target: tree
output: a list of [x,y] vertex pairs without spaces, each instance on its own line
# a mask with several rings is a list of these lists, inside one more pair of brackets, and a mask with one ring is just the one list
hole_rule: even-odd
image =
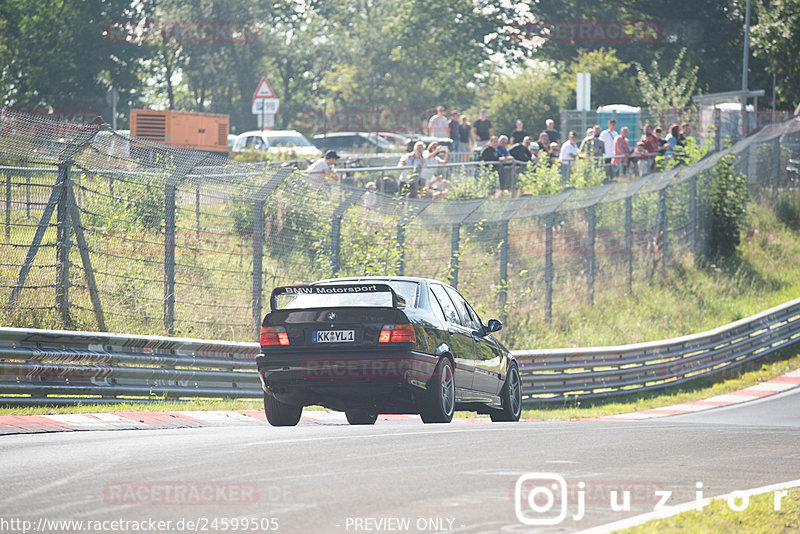
[[528,67],[518,74],[502,76],[491,85],[494,91],[488,100],[487,111],[497,133],[509,133],[513,131],[516,118],[522,120],[535,142],[536,138],[535,132],[542,130],[546,119],[551,118],[558,122],[559,112],[566,104],[568,93],[566,85],[550,66],[542,63]]
[[685,47],[679,53],[669,72],[665,76],[661,72],[661,68],[657,59],[652,60],[649,74],[638,62],[636,66],[638,84],[643,97],[651,109],[660,115],[665,111],[671,109],[682,109],[689,103],[696,87],[698,67],[689,67],[682,64],[686,51]]
[[51,107],[58,108],[105,108],[105,92],[112,85],[121,92],[123,106],[139,86],[139,61],[143,56],[143,49],[115,39],[107,30],[110,23],[138,16],[136,10],[146,11],[152,6],[149,0],[138,2],[135,9],[129,0],[43,0],[36,2],[21,0],[5,0],[0,14],[0,106],[27,108]]
[[628,73],[632,66],[619,60],[613,49],[601,49],[581,52],[566,66],[554,65],[543,63],[534,64],[515,74],[503,76],[489,85],[495,92],[489,97],[488,109],[497,132],[509,133],[513,130],[516,119],[522,119],[535,141],[535,134],[543,129],[546,119],[551,118],[558,123],[561,109],[568,108],[574,109],[576,101],[576,73],[587,72],[592,75],[592,106],[616,103],[637,104],[641,98],[637,88]]
[[777,77],[777,105],[792,108],[800,102],[800,0],[760,0],[756,5],[756,10],[758,23],[751,27],[753,53],[765,62],[769,73],[775,73]]
[[567,108],[575,109],[576,99],[576,75],[580,72],[591,73],[591,97],[592,107],[611,104],[621,104],[638,105],[641,101],[641,94],[632,77],[633,66],[619,59],[614,49],[601,48],[597,50],[579,50],[577,55],[568,66],[563,77],[568,90]]

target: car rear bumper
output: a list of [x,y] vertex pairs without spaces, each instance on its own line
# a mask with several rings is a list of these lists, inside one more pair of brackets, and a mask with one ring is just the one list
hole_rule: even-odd
[[256,360],[264,391],[285,403],[306,405],[317,404],[336,409],[373,406],[384,411],[404,411],[415,402],[415,393],[424,389],[434,372],[438,361],[437,356],[411,351],[386,351],[382,353],[342,352],[333,352],[325,354],[300,353],[259,355]]

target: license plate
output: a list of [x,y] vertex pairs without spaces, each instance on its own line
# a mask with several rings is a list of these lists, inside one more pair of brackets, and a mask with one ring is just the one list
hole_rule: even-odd
[[351,343],[355,341],[355,330],[331,330],[327,331],[313,331],[313,343]]

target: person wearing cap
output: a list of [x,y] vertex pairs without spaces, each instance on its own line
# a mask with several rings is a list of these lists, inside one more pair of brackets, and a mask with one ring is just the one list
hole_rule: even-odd
[[321,178],[328,178],[338,182],[339,178],[335,171],[334,166],[339,157],[335,150],[329,150],[325,152],[324,156],[313,163],[307,168],[307,173]]

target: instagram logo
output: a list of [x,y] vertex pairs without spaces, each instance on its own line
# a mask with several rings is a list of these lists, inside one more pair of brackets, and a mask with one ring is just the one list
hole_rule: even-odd
[[[539,472],[524,474],[517,479],[514,490],[514,496],[515,512],[518,520],[525,525],[534,525],[539,526],[560,524],[566,517],[568,500],[566,480],[560,474]],[[552,512],[557,506],[557,514]]]

